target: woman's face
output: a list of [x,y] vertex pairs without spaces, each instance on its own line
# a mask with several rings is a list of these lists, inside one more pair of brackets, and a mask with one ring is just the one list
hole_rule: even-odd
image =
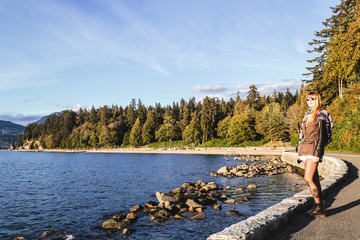
[[314,106],[315,102],[315,96],[307,96],[306,99],[307,103],[310,109],[311,107],[311,110]]

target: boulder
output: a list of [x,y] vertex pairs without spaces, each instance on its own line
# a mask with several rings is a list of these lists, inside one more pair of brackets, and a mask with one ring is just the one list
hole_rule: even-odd
[[204,213],[204,212],[203,208],[199,207],[194,209],[197,211],[196,212],[200,213]]
[[192,199],[187,199],[186,201],[186,205],[193,208],[197,208],[200,207],[202,208],[205,207],[197,203]]
[[182,188],[177,188],[173,189],[173,190],[169,192],[169,194],[174,195],[183,193],[182,192]]
[[153,201],[147,201],[149,202],[145,203],[145,206],[149,208],[153,208],[157,207],[158,203],[157,203]]
[[218,188],[218,187],[216,183],[214,182],[210,182],[206,184],[205,187],[206,187],[210,190],[208,191],[213,190],[219,189]]
[[136,205],[129,210],[132,212],[138,212],[142,210],[144,208],[140,205]]
[[183,189],[188,189],[188,186],[189,188],[192,184],[189,182],[184,182],[182,186]]
[[220,200],[222,201],[227,199],[228,197],[228,196],[224,194],[220,196],[219,199]]
[[222,205],[218,203],[212,205],[213,209],[217,210],[221,210],[222,209]]
[[239,188],[235,190],[239,192],[241,193],[244,193],[244,190],[242,188]]
[[201,186],[202,187],[206,185],[203,181],[199,180],[195,182],[194,185],[197,186]]
[[225,200],[224,203],[227,204],[235,204],[235,200],[233,199],[229,199],[231,200]]
[[205,219],[205,215],[203,214],[198,214],[200,215],[196,215],[191,218],[197,220],[201,220]]
[[112,219],[109,219],[107,220],[103,223],[101,227],[105,229],[116,229],[121,227],[121,224],[118,222]]
[[168,220],[166,219],[170,217],[170,214],[165,210],[163,209],[158,212],[152,215],[150,219],[154,221],[156,220],[157,221],[163,221]]
[[134,229],[124,228],[122,231],[122,232],[124,235],[128,235],[132,234],[135,230]]
[[180,214],[176,214],[174,217],[174,219],[183,219],[184,217]]
[[50,230],[43,233],[43,235],[44,237],[48,237],[52,235],[57,231],[55,230]]
[[136,220],[137,219],[137,215],[133,212],[130,213],[126,215],[126,219],[132,220]]
[[256,185],[251,184],[247,186],[247,189],[256,189],[257,188]]
[[177,202],[178,200],[179,199],[175,197],[170,195],[170,194],[160,192],[156,192],[156,196],[160,204],[161,204],[165,203],[165,201],[173,202]]
[[118,214],[113,216],[113,220],[118,221],[119,222],[125,218],[126,217],[121,214]]
[[239,212],[235,210],[229,210],[226,214],[239,216],[243,216],[244,215]]
[[225,166],[221,168],[217,171],[217,174],[224,174],[228,172],[228,168],[229,167]]

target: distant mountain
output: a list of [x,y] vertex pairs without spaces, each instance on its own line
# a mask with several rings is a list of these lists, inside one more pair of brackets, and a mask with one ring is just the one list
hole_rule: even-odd
[[62,113],[63,111],[61,112],[56,112],[46,116],[42,117],[38,120],[33,123],[36,123],[37,125],[41,124],[44,124],[47,118],[53,115],[58,115]]
[[12,123],[13,122],[0,120],[0,149],[5,149],[9,148],[12,143],[17,143],[19,138],[19,135],[24,133],[25,127],[21,125]]

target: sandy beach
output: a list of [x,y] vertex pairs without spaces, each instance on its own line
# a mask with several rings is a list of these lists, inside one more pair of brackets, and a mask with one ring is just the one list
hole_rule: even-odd
[[75,150],[55,149],[33,150],[19,150],[22,151],[31,151],[54,152],[65,152],[74,153],[78,152],[95,153],[123,153],[162,154],[194,154],[217,155],[281,155],[283,151],[292,151],[296,149],[292,147],[253,147],[233,148],[229,147],[219,148],[172,148],[167,148],[127,148],[105,149],[93,149]]

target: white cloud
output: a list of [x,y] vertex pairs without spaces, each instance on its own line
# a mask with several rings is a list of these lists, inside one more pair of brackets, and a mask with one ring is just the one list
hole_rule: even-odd
[[275,89],[278,92],[285,92],[288,87],[291,93],[295,93],[295,91],[299,89],[301,85],[301,81],[293,79],[279,79],[271,82],[267,82],[249,83],[237,85],[198,85],[193,87],[193,91],[198,94],[197,98],[202,98],[206,96],[216,97],[220,99],[222,98],[227,99],[236,97],[239,92],[241,98],[245,99],[251,85],[255,85],[259,91],[260,95],[271,95]]

